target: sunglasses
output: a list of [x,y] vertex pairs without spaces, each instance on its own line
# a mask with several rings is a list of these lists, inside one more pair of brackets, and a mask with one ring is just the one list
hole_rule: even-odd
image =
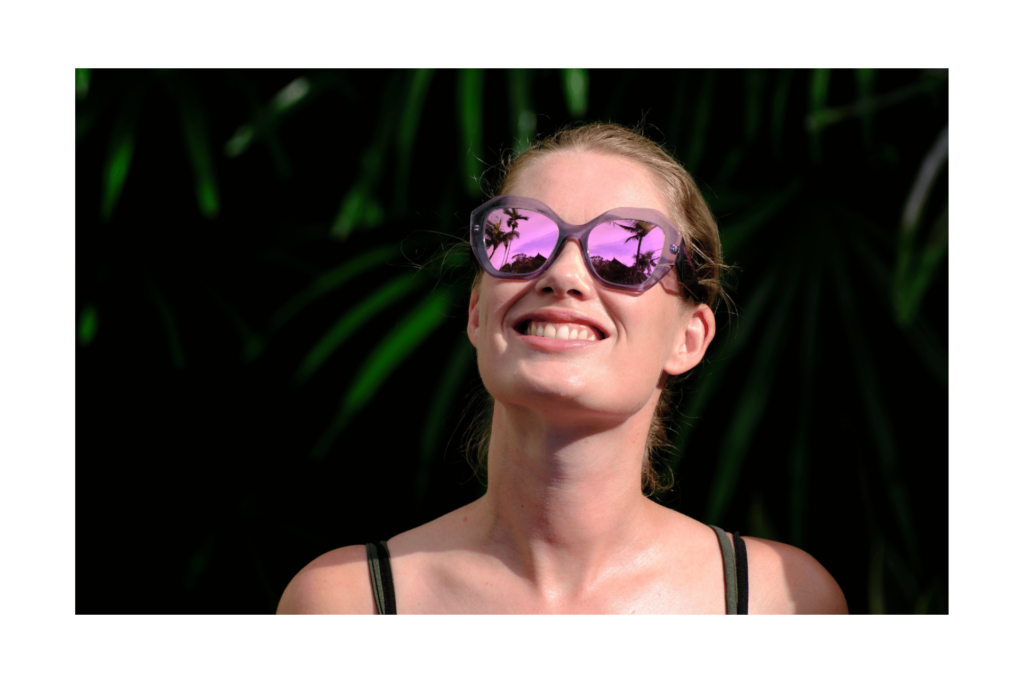
[[[471,244],[474,255],[488,274],[498,279],[532,279],[542,274],[558,255],[568,239],[579,243],[588,270],[595,279],[609,287],[626,291],[643,292],[657,284],[677,263],[677,257],[682,251],[690,276],[696,273],[682,239],[682,233],[661,213],[652,209],[624,208],[612,209],[583,225],[568,224],[544,203],[533,199],[501,195],[476,208],[471,215]],[[693,280],[680,273],[682,282]]]

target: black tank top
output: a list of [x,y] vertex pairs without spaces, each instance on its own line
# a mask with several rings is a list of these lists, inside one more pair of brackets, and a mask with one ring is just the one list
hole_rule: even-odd
[[[726,614],[748,614],[748,590],[747,559],[745,545],[739,533],[733,532],[734,548],[725,532],[719,527],[709,525],[715,532],[718,538],[723,557],[726,589]],[[397,614],[393,578],[391,570],[389,552],[385,541],[367,543],[366,548],[371,582],[378,614]]]

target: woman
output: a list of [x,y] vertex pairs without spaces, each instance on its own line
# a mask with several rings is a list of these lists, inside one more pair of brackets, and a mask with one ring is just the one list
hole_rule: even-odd
[[796,613],[847,613],[844,595],[827,571],[807,553],[785,544],[752,538],[738,539],[651,501],[643,492],[656,487],[649,452],[660,443],[667,383],[699,364],[716,332],[714,305],[722,263],[717,228],[698,189],[684,169],[655,143],[618,125],[594,124],[562,132],[533,146],[509,165],[498,196],[473,213],[470,244],[482,269],[470,293],[467,333],[476,350],[481,379],[495,403],[486,453],[488,489],[480,500],[380,544],[346,547],[325,554],[300,571],[283,593],[278,613]]

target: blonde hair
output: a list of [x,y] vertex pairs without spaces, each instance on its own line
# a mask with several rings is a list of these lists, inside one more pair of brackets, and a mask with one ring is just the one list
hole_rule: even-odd
[[[592,123],[563,129],[548,137],[536,141],[520,154],[507,156],[503,159],[494,196],[505,194],[529,168],[543,158],[555,152],[593,152],[617,155],[638,162],[652,173],[663,189],[669,217],[684,234],[684,242],[695,267],[696,277],[685,277],[678,271],[680,283],[690,283],[680,288],[681,297],[693,303],[705,303],[714,310],[723,299],[731,310],[731,303],[722,288],[722,276],[727,267],[723,260],[717,223],[691,175],[664,149],[639,131],[609,123]],[[656,453],[669,447],[666,425],[674,403],[674,383],[677,378],[670,376],[665,383],[651,425],[644,451],[641,481],[642,489],[649,495],[673,486],[670,471],[667,484],[651,462]],[[475,456],[474,469],[485,468],[494,398],[485,397],[486,409],[480,412],[472,427],[468,447],[468,455]],[[483,272],[479,267],[472,288],[479,286]],[[685,261],[680,259],[680,269]]]

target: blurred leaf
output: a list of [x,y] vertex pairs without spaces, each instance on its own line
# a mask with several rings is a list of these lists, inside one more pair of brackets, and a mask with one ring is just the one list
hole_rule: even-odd
[[694,114],[694,119],[688,148],[683,152],[681,160],[688,171],[692,174],[696,173],[703,155],[711,119],[717,73],[713,70],[708,70],[705,74]]
[[948,346],[941,341],[923,318],[919,316],[904,330],[908,339],[919,357],[942,388],[948,391],[948,371],[949,365]]
[[905,605],[914,605],[919,595],[918,581],[904,560],[894,548],[888,547],[885,554],[884,563],[889,575],[895,579],[895,584],[899,587]]
[[184,369],[185,361],[183,349],[174,316],[155,280],[149,274],[144,274],[143,278],[148,292],[157,310],[163,324],[173,367],[179,370]]
[[225,143],[224,151],[227,158],[236,158],[249,149],[254,142],[266,141],[279,176],[283,180],[290,179],[292,171],[283,147],[278,140],[277,131],[285,120],[326,92],[340,85],[351,101],[353,96],[351,90],[338,70],[320,71],[294,79],[281,88],[266,104],[260,104],[255,89],[244,72],[231,70],[224,73],[228,81],[241,90],[248,102],[252,113],[249,121],[239,126],[233,136]]
[[200,578],[208,571],[213,553],[218,539],[218,528],[214,525],[207,533],[202,546],[195,552],[191,556],[181,581],[182,588],[187,592],[193,591]]
[[820,126],[811,126],[810,122],[817,119],[825,109],[827,102],[830,77],[831,73],[830,69],[814,69],[811,74],[809,90],[809,98],[808,129],[810,134],[811,152],[812,161],[817,164],[821,163],[822,158]]
[[270,327],[272,333],[279,329],[303,309],[326,295],[336,290],[354,278],[374,268],[386,263],[391,259],[399,255],[399,247],[386,244],[361,252],[343,264],[317,277],[314,282],[287,302],[272,316]]
[[103,174],[103,196],[101,206],[101,221],[106,222],[111,219],[124,187],[132,161],[135,145],[135,128],[145,92],[140,84],[131,88],[122,103],[111,132],[108,155]]
[[225,153],[229,158],[233,158],[242,154],[248,147],[253,140],[255,133],[255,129],[249,124],[242,124],[225,144]]
[[870,432],[875,442],[881,471],[891,505],[899,528],[913,565],[919,568],[919,557],[907,491],[898,474],[898,455],[887,411],[881,394],[874,364],[863,336],[863,319],[856,309],[852,282],[846,271],[841,247],[837,245],[831,252],[833,265],[832,270],[837,286],[842,320],[846,329],[847,339],[855,361],[856,372]]
[[241,536],[248,553],[251,567],[263,592],[264,604],[268,614],[272,614],[276,612],[280,595],[280,589],[272,582],[252,536],[252,532],[245,523],[240,525]]
[[101,108],[91,101],[90,102],[93,106],[84,107],[84,111],[76,112],[75,134],[76,144],[90,131],[99,117]]
[[720,337],[713,360],[706,361],[698,384],[689,394],[679,423],[675,447],[668,461],[669,468],[675,473],[683,455],[688,441],[706,407],[722,382],[732,361],[740,354],[755,330],[762,314],[774,297],[781,269],[781,263],[773,272],[766,277],[754,292],[732,327],[736,330],[732,338]]
[[869,568],[867,596],[868,600],[868,613],[877,615],[886,614],[884,583],[884,564],[885,548],[884,541],[877,537],[873,544]]
[[98,315],[95,307],[91,305],[87,305],[82,310],[79,316],[78,329],[78,343],[82,346],[89,346],[95,338],[98,327]]
[[789,276],[783,287],[760,341],[753,365],[722,444],[715,475],[711,485],[707,510],[703,518],[708,524],[719,524],[733,496],[742,465],[770,398],[775,374],[779,365],[778,360],[784,348],[791,310],[799,281],[799,265],[791,265]]
[[586,69],[562,69],[562,79],[563,91],[570,116],[575,119],[581,119],[586,115],[588,104],[589,75]]
[[271,111],[275,115],[279,115],[292,107],[306,96],[310,90],[310,83],[308,79],[304,77],[300,77],[293,80],[278,92],[273,98],[270,104]]
[[766,509],[764,505],[763,492],[758,489],[753,495],[748,517],[748,532],[744,534],[758,538],[769,540],[778,541],[780,538],[775,526],[769,517]]
[[[679,142],[683,122],[689,109],[687,96],[688,92],[689,71],[681,69],[677,72],[672,86],[673,92],[673,98],[670,111],[671,115],[666,135],[666,148],[676,157],[682,159],[682,155],[678,154]],[[621,82],[625,82],[627,77],[625,73],[620,76]]]
[[746,155],[746,151],[742,143],[736,143],[725,156],[720,167],[716,181],[716,185],[721,186],[730,186],[743,160]]
[[482,69],[461,69],[458,73],[457,94],[463,145],[463,176],[466,193],[471,197],[478,197],[482,193],[479,182],[482,174],[483,134],[483,81],[484,75]]
[[[609,121],[620,121],[624,116],[629,117],[635,116],[634,110],[629,95],[632,86],[636,81],[636,69],[616,69],[615,74],[615,81],[613,89],[609,92],[598,93],[606,102],[602,119]],[[623,114],[623,103],[630,107],[631,111]],[[543,91],[539,91],[537,95],[542,97]]]
[[809,99],[811,112],[816,113],[823,110],[826,107],[827,101],[831,69],[813,69],[811,74]]
[[[920,254],[911,260],[915,267],[904,269],[902,280],[894,283],[897,320],[904,329],[913,322],[922,301],[930,286],[939,266],[943,261],[948,248],[948,205],[942,209],[935,223],[930,238]],[[908,251],[903,240],[901,239],[901,246]]]
[[400,216],[404,216],[408,208],[408,186],[415,140],[429,84],[433,73],[433,69],[416,69],[411,75],[399,124],[396,142],[398,157],[396,165],[395,200],[395,213]]
[[239,127],[224,147],[226,155],[231,158],[241,155],[255,142],[263,140],[270,142],[273,135],[284,120],[326,92],[340,87],[350,103],[358,98],[339,70],[327,70],[312,73],[294,79],[278,90],[266,104],[260,105],[253,87],[249,84],[244,72],[230,71],[225,73],[229,80],[244,93],[253,112],[252,119]]
[[809,445],[815,402],[814,384],[819,312],[821,298],[823,265],[825,257],[819,232],[819,237],[816,242],[817,249],[811,252],[808,277],[805,289],[807,302],[802,310],[803,326],[800,350],[799,373],[800,391],[796,437],[790,455],[790,542],[801,548],[805,537],[807,504],[810,477],[809,466]]
[[936,86],[934,82],[926,80],[877,97],[869,97],[843,107],[831,108],[822,107],[810,112],[806,120],[806,127],[809,132],[816,133],[828,127],[849,119],[871,114],[880,110],[906,101],[918,96],[934,91]]
[[[901,328],[920,359],[943,389],[948,388],[948,351],[923,318],[918,316],[907,326]],[[857,230],[851,230],[848,235],[854,247],[853,252],[861,261],[863,274],[867,275],[866,280],[879,302],[884,302],[889,299],[892,288],[892,272],[871,249],[862,235]],[[891,309],[895,321],[896,311]]]
[[780,160],[783,156],[783,140],[785,128],[785,112],[793,73],[791,69],[780,71],[773,96],[772,107],[772,116],[771,137],[774,156]]
[[428,489],[430,469],[440,444],[447,418],[452,413],[455,401],[459,398],[457,391],[462,387],[468,370],[474,366],[477,352],[464,333],[460,335],[459,339],[455,344],[434,391],[421,436],[420,457],[416,478],[415,499],[418,505],[424,500]]
[[301,384],[308,380],[341,345],[367,321],[409,293],[417,283],[416,272],[394,278],[365,298],[342,316],[328,332],[305,356],[293,379],[294,383]]
[[530,87],[531,83],[530,72],[524,69],[510,69],[506,72],[508,76],[509,96],[511,106],[512,134],[514,141],[514,152],[518,154],[523,152],[532,142],[536,132],[537,118],[532,105]]
[[383,210],[372,195],[365,178],[364,178],[350,189],[343,199],[341,207],[332,227],[332,235],[342,240],[347,238],[355,227],[375,227],[383,221]]
[[937,577],[930,582],[926,589],[919,595],[915,603],[914,614],[927,614],[932,613],[929,609],[933,602],[939,587],[939,581]]
[[81,100],[87,97],[90,84],[90,69],[84,68],[75,68],[75,87],[76,99]]
[[237,307],[228,300],[226,296],[217,289],[201,279],[196,278],[207,295],[223,312],[240,339],[244,355],[249,348],[259,343],[256,336],[239,311]]
[[197,201],[201,213],[208,219],[218,216],[220,204],[212,153],[208,133],[207,117],[199,96],[185,75],[178,74],[168,79],[171,90],[178,100],[182,131],[186,149],[193,171]]
[[806,537],[809,479],[809,447],[811,426],[810,395],[802,390],[794,442],[790,451],[789,466],[790,480],[789,503],[790,522],[788,543],[802,548]]
[[429,295],[391,330],[381,341],[363,363],[344,398],[338,414],[324,435],[313,448],[311,455],[314,459],[322,459],[356,412],[366,405],[387,378],[415,348],[419,346],[446,318],[449,307],[449,301],[446,292],[434,292]]
[[745,139],[747,145],[753,144],[757,138],[762,118],[762,107],[764,94],[767,84],[767,77],[763,69],[751,69],[746,71]]
[[781,192],[769,192],[766,197],[735,220],[722,220],[720,234],[723,253],[734,259],[736,251],[742,248],[750,238],[765,226],[771,224],[772,219],[783,209],[790,204],[799,193],[802,186],[802,179],[796,178]]
[[[862,69],[855,69],[859,100],[864,101],[871,99],[874,94],[874,89],[877,73],[875,69]],[[861,116],[862,132],[862,136],[865,147],[870,147],[873,136],[874,120],[874,111],[867,111]]]
[[948,244],[948,209],[943,209],[934,227],[927,245],[920,254],[915,247],[914,240],[926,203],[940,171],[945,167],[948,156],[948,126],[943,130],[922,162],[903,211],[898,242],[893,287],[893,300],[898,322],[904,327],[911,322],[925,293],[937,266],[945,255]]
[[374,227],[383,221],[384,215],[374,197],[385,166],[385,159],[395,136],[394,132],[399,120],[400,109],[394,105],[402,96],[403,72],[394,72],[384,85],[373,135],[361,158],[358,179],[344,196],[331,228],[331,235],[340,240],[346,240],[354,229],[361,227]]

